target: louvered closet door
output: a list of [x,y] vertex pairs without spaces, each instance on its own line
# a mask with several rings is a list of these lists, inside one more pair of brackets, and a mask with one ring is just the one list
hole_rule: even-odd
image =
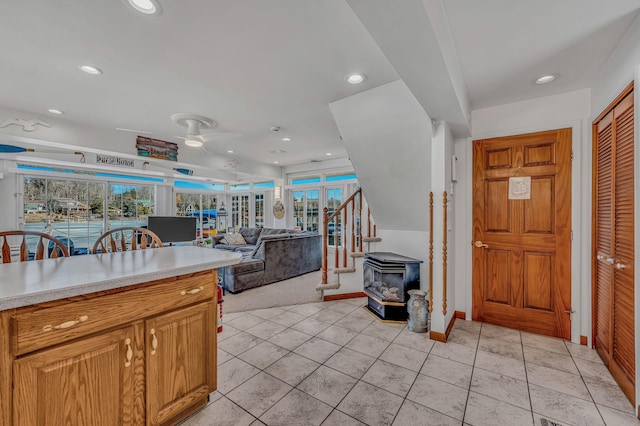
[[595,239],[596,259],[594,267],[594,341],[598,351],[628,398],[635,404],[634,278],[634,118],[633,91],[613,107],[612,111],[596,124],[595,169]]

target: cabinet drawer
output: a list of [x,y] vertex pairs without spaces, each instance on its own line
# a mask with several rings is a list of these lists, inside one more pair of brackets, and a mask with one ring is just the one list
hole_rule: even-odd
[[19,310],[12,319],[14,354],[19,355],[74,339],[154,315],[197,302],[213,299],[217,288],[214,281],[215,271],[170,278],[126,288],[121,292],[112,294],[96,293],[85,296],[79,300],[68,300],[59,305],[35,310],[29,309],[22,314]]

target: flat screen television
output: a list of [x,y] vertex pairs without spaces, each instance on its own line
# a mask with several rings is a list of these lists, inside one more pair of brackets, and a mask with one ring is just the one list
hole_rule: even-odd
[[189,242],[196,239],[196,223],[197,219],[194,217],[157,216],[156,216],[148,216],[148,229],[157,234],[163,243]]

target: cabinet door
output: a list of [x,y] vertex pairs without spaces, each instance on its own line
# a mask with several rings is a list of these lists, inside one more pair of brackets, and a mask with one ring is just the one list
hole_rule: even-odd
[[90,425],[94,426],[134,424],[134,327],[130,326],[23,357],[15,361],[14,366],[15,387],[14,392],[14,425]]
[[177,414],[204,400],[216,387],[215,369],[216,365],[216,343],[215,304],[211,301],[169,313],[146,321],[147,399],[147,424],[152,425],[161,424],[171,419]]

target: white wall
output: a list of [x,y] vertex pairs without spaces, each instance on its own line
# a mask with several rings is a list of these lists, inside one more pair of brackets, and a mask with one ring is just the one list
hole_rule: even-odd
[[[635,128],[635,168],[636,172],[634,185],[635,197],[635,249],[636,257],[640,252],[640,201],[640,174],[638,165],[640,161],[640,104],[640,96],[637,89],[640,84],[640,17],[639,15],[597,78],[592,87],[591,106],[591,121],[596,117],[634,80]],[[635,272],[635,305],[636,309],[635,324],[635,356],[636,374],[635,383],[640,383],[640,326],[640,317],[637,313],[640,306],[640,274]],[[640,386],[636,386],[636,401],[640,401]]]
[[15,173],[8,172],[8,170],[15,167],[15,162],[7,160],[0,160],[0,230],[14,230],[19,229],[18,218],[18,201],[16,197],[17,188],[17,178]]
[[[455,228],[461,230],[465,235],[457,237],[461,243],[471,242],[471,194],[472,140],[493,137],[497,137],[563,128],[571,128],[573,156],[572,171],[572,227],[574,238],[572,242],[571,266],[572,278],[571,293],[572,309],[576,311],[572,316],[572,341],[578,342],[581,335],[591,338],[591,265],[590,261],[591,211],[591,163],[590,159],[591,141],[589,137],[590,115],[590,89],[576,91],[472,111],[472,136],[465,144],[458,142],[456,149],[459,166],[467,174],[464,185],[457,185],[455,197],[458,204],[468,206],[463,215],[457,215]],[[456,284],[456,294],[460,292],[465,294],[466,315],[469,319],[472,313],[471,304],[471,257],[469,253],[464,259],[466,260],[465,271],[457,275]],[[460,250],[465,251],[463,246]]]
[[352,164],[378,227],[386,229],[427,231],[424,213],[427,207],[425,194],[430,188],[430,148],[432,132],[431,120],[404,83],[398,80],[331,103],[330,108],[348,151]]
[[[451,157],[454,151],[454,139],[450,128],[446,122],[439,122],[434,125],[432,145],[431,174],[431,190],[434,196],[433,211],[433,300],[434,305],[431,315],[431,329],[436,332],[444,333],[455,312],[456,302],[455,272],[458,265],[455,249],[454,224],[455,200],[451,193]],[[447,246],[447,264],[446,275],[447,291],[444,295],[444,275],[443,270],[444,250],[444,196],[445,190],[447,194]],[[428,243],[424,248],[426,262],[428,262]],[[428,221],[428,210],[425,211],[424,219]],[[443,307],[446,300],[446,315]]]

